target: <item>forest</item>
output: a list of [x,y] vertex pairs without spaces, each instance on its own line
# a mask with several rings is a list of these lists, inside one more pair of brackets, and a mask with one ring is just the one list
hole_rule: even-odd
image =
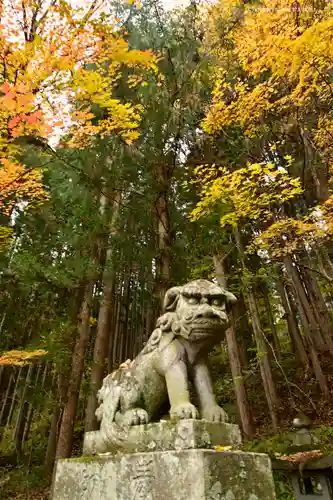
[[84,431],[96,430],[97,392],[105,375],[127,359],[133,359],[153,332],[167,288],[197,278],[214,279],[239,299],[229,312],[230,326],[221,345],[210,355],[217,394],[231,421],[240,425],[248,449],[276,454],[285,452],[285,437],[298,413],[310,417],[325,451],[332,449],[333,273],[333,8],[330,0],[191,0],[187,5],[168,7],[159,0],[3,0],[0,4],[0,444],[0,499],[47,499],[56,460],[80,455]]

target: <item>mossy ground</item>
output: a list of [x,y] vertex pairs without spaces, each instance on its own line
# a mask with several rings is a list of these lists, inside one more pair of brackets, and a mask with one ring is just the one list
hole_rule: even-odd
[[44,467],[38,466],[29,467],[23,464],[18,464],[16,467],[10,470],[5,467],[0,467],[0,500],[49,500],[50,484],[50,477]]

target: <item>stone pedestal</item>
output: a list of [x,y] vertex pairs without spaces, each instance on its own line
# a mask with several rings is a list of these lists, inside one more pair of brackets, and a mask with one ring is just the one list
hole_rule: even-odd
[[[239,447],[241,443],[241,435],[238,425],[216,423],[203,420],[185,420],[187,419],[176,422],[166,421],[162,421],[145,425],[140,425],[123,428],[119,431],[119,426],[115,424],[110,425],[111,433],[118,438],[115,442],[114,446],[110,445],[104,451],[114,454],[119,453],[132,453],[141,452],[158,451],[212,448],[219,445],[228,446]],[[83,448],[83,455],[95,455],[99,437],[99,431],[85,433]]]
[[130,431],[139,436],[138,448],[149,450],[151,443],[155,443],[154,450],[159,450],[161,446],[169,448],[163,451],[147,451],[111,454],[58,461],[53,492],[53,500],[275,500],[274,486],[269,458],[264,454],[244,453],[230,448],[239,446],[240,436],[236,426],[210,423],[202,421],[182,421],[177,424],[166,422],[134,428]]
[[274,500],[275,496],[269,458],[261,454],[207,450],[186,450],[184,451],[172,451],[141,453],[112,457],[98,457],[64,460],[58,462],[54,487],[53,500],[246,500]]

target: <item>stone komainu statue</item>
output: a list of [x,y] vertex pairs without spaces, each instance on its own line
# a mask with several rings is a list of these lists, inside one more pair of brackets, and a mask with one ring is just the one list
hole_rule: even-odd
[[[217,405],[207,364],[207,356],[212,347],[222,340],[224,332],[228,326],[227,304],[237,301],[234,295],[211,282],[206,280],[195,280],[183,286],[171,288],[166,294],[164,302],[164,314],[158,319],[156,327],[144,348],[132,362],[129,360],[104,379],[102,387],[98,393],[98,401],[100,405],[96,412],[96,416],[101,423],[97,441],[93,449],[101,454],[116,442],[115,428],[119,429],[131,426],[159,420],[163,414],[163,408],[168,404],[171,418],[188,419],[200,418],[215,422],[226,422],[227,416],[223,409]],[[199,410],[190,402],[189,387],[189,380],[192,380],[199,403]]]

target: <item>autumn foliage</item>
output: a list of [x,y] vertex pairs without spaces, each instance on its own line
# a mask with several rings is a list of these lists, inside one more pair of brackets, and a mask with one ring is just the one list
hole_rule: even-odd
[[[276,180],[259,196],[257,203],[265,196],[271,220],[259,227],[260,234],[255,235],[252,249],[261,248],[267,250],[275,258],[301,250],[310,245],[325,243],[332,233],[331,171],[333,156],[333,84],[332,75],[333,55],[331,39],[333,31],[333,10],[330,2],[317,3],[306,0],[291,2],[287,0],[269,0],[247,3],[231,0],[227,2],[218,2],[209,9],[208,20],[209,28],[206,40],[206,45],[214,59],[214,87],[211,104],[202,123],[203,129],[209,134],[237,134],[242,137],[245,154],[251,154],[251,146],[256,148],[255,154],[264,164],[271,163],[279,170],[291,175],[284,188]],[[251,168],[243,170],[247,188],[242,183],[240,190],[238,183],[242,170],[229,172],[226,178],[208,182],[202,192],[202,199],[194,214],[199,214],[201,208],[219,202],[223,207],[226,183],[230,183],[234,199],[239,199],[246,188],[253,194],[243,199],[249,213],[252,198],[260,189],[261,180],[253,177]],[[304,190],[308,207],[306,211],[297,209],[300,199],[295,185]],[[275,203],[280,204],[280,210],[271,206],[268,195],[273,190],[276,196]],[[285,194],[289,191],[293,205],[286,206]],[[265,218],[265,210],[259,210],[262,223]],[[260,217],[252,212],[252,219]]]
[[[118,134],[128,143],[138,138],[137,129],[140,117],[140,107],[122,101],[113,96],[114,88],[125,66],[137,75],[137,82],[142,84],[144,72],[148,70],[156,71],[154,56],[149,52],[130,50],[127,43],[118,32],[116,20],[103,13],[102,5],[98,2],[86,3],[81,8],[74,8],[70,2],[54,0],[40,1],[27,0],[3,2],[0,17],[0,204],[2,213],[10,215],[17,202],[21,200],[28,202],[45,198],[41,170],[25,168],[20,159],[22,144],[21,138],[39,137],[46,141],[53,137],[57,138],[66,131],[69,137],[71,146],[80,147],[87,145],[97,136]],[[92,105],[104,109],[103,118],[93,124]],[[136,84],[132,74],[131,85]]]
[[47,355],[47,351],[40,349],[33,351],[27,351],[13,350],[7,353],[3,353],[0,357],[0,366],[2,365],[19,366],[23,366],[39,359],[46,355]]

